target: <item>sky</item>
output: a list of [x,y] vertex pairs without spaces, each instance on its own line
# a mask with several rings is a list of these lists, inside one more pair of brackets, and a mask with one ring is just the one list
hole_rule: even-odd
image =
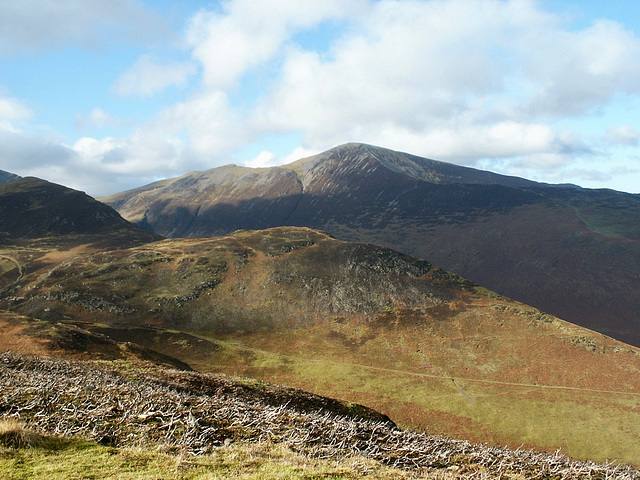
[[434,159],[550,183],[566,183],[640,193],[640,3],[636,0],[433,0],[226,0],[222,1],[120,0],[0,0],[0,169],[23,176],[32,175],[100,196],[141,186],[160,179],[227,164],[261,167],[285,164],[347,142],[363,142]]

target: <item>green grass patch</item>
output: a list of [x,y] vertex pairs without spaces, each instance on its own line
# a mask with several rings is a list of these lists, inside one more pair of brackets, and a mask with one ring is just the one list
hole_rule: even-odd
[[[375,479],[385,480],[412,478],[408,473],[383,466],[375,462],[361,458],[345,458],[340,460],[322,461],[299,455],[282,446],[267,444],[238,444],[219,448],[215,452],[202,456],[180,455],[170,455],[152,448],[112,448],[81,440],[49,438],[38,447],[22,448],[0,447],[0,478],[8,480],[44,479],[48,480],[97,479],[140,480],[144,479],[183,480],[220,480],[229,478],[250,480]],[[447,478],[442,474],[435,474],[423,478]]]
[[[269,350],[253,347],[235,339],[219,341],[225,347],[215,361],[215,368],[229,374],[251,376],[266,381],[289,385],[332,397],[364,404],[388,415],[402,427],[425,429],[430,432],[514,447],[525,445],[554,451],[560,448],[562,452],[575,458],[640,464],[637,446],[640,441],[640,415],[635,394],[613,396],[605,392],[491,381],[467,379],[455,375],[423,373],[367,364],[368,356],[359,357],[357,353],[346,353],[338,359],[329,352],[301,350],[283,354],[281,345],[269,345]],[[286,340],[293,344],[297,339],[291,337]]]

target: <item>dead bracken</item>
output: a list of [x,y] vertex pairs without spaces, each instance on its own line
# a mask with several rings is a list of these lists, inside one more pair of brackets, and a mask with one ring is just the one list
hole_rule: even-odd
[[6,419],[17,419],[31,429],[47,435],[80,436],[115,446],[159,445],[171,451],[201,454],[234,442],[261,442],[280,443],[296,451],[316,458],[338,458],[348,456],[363,456],[391,466],[419,473],[439,469],[454,469],[458,478],[481,479],[527,478],[532,479],[603,479],[639,480],[640,472],[629,467],[574,461],[562,455],[494,447],[399,429],[385,417],[361,408],[347,409],[340,402],[308,395],[298,402],[290,389],[279,395],[275,387],[264,385],[248,385],[224,377],[165,369],[150,364],[136,365],[120,362],[79,362],[27,357],[6,352],[0,355],[0,414]]

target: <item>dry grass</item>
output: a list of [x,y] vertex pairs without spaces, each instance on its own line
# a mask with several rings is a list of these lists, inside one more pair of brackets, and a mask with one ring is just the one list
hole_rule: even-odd
[[25,427],[23,423],[11,418],[4,419],[0,419],[0,445],[6,448],[31,448],[40,446],[43,442],[43,436],[35,431]]
[[232,443],[279,444],[293,451],[313,458],[338,460],[358,456],[379,462],[384,465],[417,474],[455,472],[456,478],[603,479],[640,480],[640,472],[627,467],[573,461],[559,454],[552,455],[526,450],[510,450],[397,429],[389,422],[368,420],[357,415],[339,415],[328,410],[297,408],[292,403],[273,405],[256,396],[244,396],[225,390],[214,376],[173,371],[149,367],[143,372],[136,368],[118,369],[109,363],[92,365],[74,362],[23,357],[7,353],[0,356],[0,410],[7,416],[21,419],[28,425],[54,435],[79,435],[115,446],[161,445],[167,452],[207,454]]

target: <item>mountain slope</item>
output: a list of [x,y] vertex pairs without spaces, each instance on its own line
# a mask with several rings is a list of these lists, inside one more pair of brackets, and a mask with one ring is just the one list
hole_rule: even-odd
[[97,235],[108,233],[112,236],[119,236],[129,244],[137,244],[159,239],[158,235],[152,234],[124,220],[115,210],[83,193],[69,188],[32,177],[19,179],[0,185],[0,240],[6,243],[21,239],[59,238],[64,236]]
[[640,269],[640,196],[607,190],[591,190],[568,186],[552,186],[443,163],[368,145],[348,144],[282,167],[255,170],[231,166],[199,172],[102,199],[125,217],[166,236],[182,237],[225,234],[240,228],[254,229],[282,225],[296,225],[322,229],[342,239],[377,243],[425,259],[487,287],[561,317],[640,346],[640,296],[636,295],[637,273]]
[[133,342],[186,363],[200,371],[221,372],[253,377],[371,406],[403,425],[494,444],[525,445],[553,451],[560,448],[571,456],[601,460],[614,458],[640,465],[637,448],[640,437],[640,415],[634,405],[640,392],[640,350],[499,296],[421,260],[374,245],[344,242],[308,228],[282,228],[259,231],[242,231],[226,237],[203,239],[172,239],[127,249],[76,256],[56,265],[43,265],[20,278],[0,302],[0,308],[28,317],[74,325],[115,340]]
[[6,183],[13,180],[20,178],[20,177],[14,174],[1,170],[0,171],[0,184]]

